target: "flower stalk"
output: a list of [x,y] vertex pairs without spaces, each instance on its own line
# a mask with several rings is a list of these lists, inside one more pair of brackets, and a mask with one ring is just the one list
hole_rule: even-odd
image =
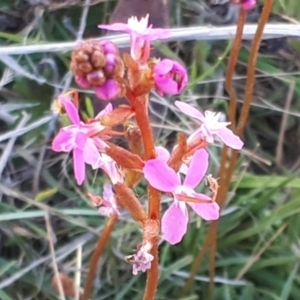
[[81,300],[89,300],[90,298],[93,283],[98,264],[100,258],[108,241],[110,237],[110,235],[115,225],[118,218],[118,214],[113,214],[107,221],[101,234],[98,241],[89,264],[88,274],[86,280],[84,288],[84,292],[81,298]]
[[[86,179],[86,166],[90,166],[93,170],[101,169],[104,179],[102,196],[96,194],[92,191],[87,191],[91,204],[97,208],[100,215],[108,218],[91,259],[82,300],[89,300],[98,261],[101,255],[119,216],[126,210],[130,216],[142,229],[142,240],[137,246],[134,254],[126,255],[124,259],[131,265],[133,275],[147,271],[147,278],[144,296],[144,300],[155,299],[159,278],[159,256],[158,245],[161,238],[172,245],[180,243],[187,232],[190,213],[195,213],[208,222],[220,218],[220,208],[218,195],[219,183],[212,175],[207,175],[209,164],[209,153],[206,149],[217,139],[232,149],[240,150],[244,144],[239,135],[234,134],[229,126],[235,121],[233,116],[229,122],[220,121],[221,114],[210,111],[202,113],[199,109],[184,102],[177,101],[173,104],[184,114],[199,126],[189,137],[179,133],[177,144],[173,148],[172,154],[164,147],[156,145],[149,116],[149,93],[153,88],[161,95],[173,95],[181,93],[187,85],[188,79],[185,67],[173,60],[151,58],[151,41],[171,37],[168,30],[152,28],[148,23],[148,15],[140,20],[135,17],[130,18],[127,23],[117,23],[109,25],[99,25],[101,29],[124,31],[130,35],[131,46],[130,52],[121,57],[116,46],[111,41],[89,41],[80,43],[71,56],[71,67],[78,85],[82,88],[93,88],[96,96],[103,101],[110,101],[123,96],[128,100],[128,105],[114,105],[110,103],[94,117],[81,120],[78,92],[72,99],[70,92],[57,98],[56,104],[57,112],[67,114],[71,124],[62,128],[52,142],[52,149],[57,152],[73,152],[73,168],[76,181],[80,186]],[[148,212],[146,212],[134,189],[144,178],[147,183]],[[164,193],[174,199],[161,217],[161,198]],[[196,189],[204,178],[211,195],[199,194]],[[114,137],[123,137],[126,144],[121,146],[116,144]],[[231,97],[235,96],[231,81],[227,81],[227,85],[231,90]],[[242,31],[239,31],[239,38],[234,51],[238,52]],[[231,107],[235,113],[237,99],[233,99]],[[233,52],[230,64],[235,64],[237,59]],[[233,74],[234,66],[228,70],[227,78]],[[249,2],[242,1],[242,5],[249,8]],[[226,187],[221,186],[221,190],[225,191]],[[228,184],[222,176],[224,182]]]

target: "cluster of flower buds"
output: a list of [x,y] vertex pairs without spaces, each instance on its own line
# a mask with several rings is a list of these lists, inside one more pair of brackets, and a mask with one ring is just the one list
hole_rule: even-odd
[[71,59],[71,69],[74,73],[75,79],[78,85],[83,88],[88,88],[93,87],[97,96],[103,100],[111,100],[119,97],[123,95],[122,85],[120,79],[122,79],[124,75],[124,64],[119,54],[118,48],[110,41],[103,41],[91,40],[86,42],[83,42],[73,51]]
[[[73,152],[73,167],[77,183],[81,185],[85,181],[86,164],[91,165],[93,169],[101,168],[109,179],[110,183],[103,186],[103,197],[89,192],[88,195],[92,203],[99,208],[99,214],[106,216],[119,216],[123,209],[127,209],[134,220],[143,227],[143,239],[134,255],[127,256],[126,260],[133,265],[133,273],[144,272],[150,268],[154,257],[151,251],[153,245],[158,243],[161,230],[162,238],[171,244],[178,244],[187,232],[188,220],[188,207],[206,221],[219,219],[219,205],[215,202],[218,189],[217,181],[210,175],[206,176],[209,165],[209,154],[205,148],[214,142],[216,138],[233,149],[241,149],[244,143],[228,128],[229,122],[220,122],[220,113],[205,111],[204,115],[197,108],[177,100],[174,105],[183,113],[199,122],[198,127],[190,137],[181,135],[171,154],[167,149],[155,145],[148,117],[149,92],[151,87],[161,94],[177,94],[183,92],[188,80],[186,69],[179,63],[170,59],[159,60],[150,57],[150,41],[170,37],[170,31],[161,29],[154,29],[148,25],[148,15],[139,21],[134,17],[130,18],[127,24],[120,23],[109,25],[99,25],[100,28],[130,33],[131,47],[130,53],[121,58],[117,47],[109,41],[91,41],[83,42],[73,51],[71,65],[76,81],[83,89],[93,87],[97,96],[104,100],[111,100],[124,95],[130,104],[113,108],[111,103],[92,119],[80,119],[77,93],[58,96],[56,101],[61,113],[67,113],[71,124],[62,128],[52,142],[52,150],[59,152]],[[160,220],[158,214],[146,213],[138,198],[132,190],[144,177],[149,185],[168,196],[172,195],[173,201]],[[128,143],[128,150],[112,143],[110,138],[115,135],[123,135]],[[196,187],[206,178],[212,195],[208,196],[197,192]],[[124,131],[113,131],[123,125]]]

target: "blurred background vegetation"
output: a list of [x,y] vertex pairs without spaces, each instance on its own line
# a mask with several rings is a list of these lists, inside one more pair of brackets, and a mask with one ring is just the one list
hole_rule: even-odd
[[[59,299],[51,284],[53,274],[52,257],[49,248],[49,239],[53,243],[59,270],[73,278],[79,266],[82,285],[84,283],[89,260],[102,227],[105,221],[89,203],[85,195],[86,190],[102,193],[102,173],[89,172],[85,186],[78,188],[74,182],[70,157],[64,154],[54,154],[51,150],[51,141],[61,122],[50,111],[52,100],[59,94],[75,86],[69,71],[70,52],[46,53],[12,55],[0,55],[0,279],[0,300],[27,299]],[[244,138],[245,146],[237,167],[219,227],[216,276],[215,299],[233,300],[237,299],[250,300],[300,300],[300,181],[299,177],[300,155],[300,71],[300,44],[297,38],[281,38],[262,42],[257,67],[257,78],[249,121]],[[40,44],[96,37],[104,33],[97,29],[97,24],[108,22],[116,1],[34,0],[0,0],[0,47],[7,45]],[[194,41],[161,46],[161,52],[170,53],[186,64],[190,75],[190,84],[181,99],[205,109],[209,108],[226,113],[229,99],[224,89],[224,78],[229,50],[229,41]],[[131,266],[124,261],[124,256],[132,253],[140,240],[139,227],[123,212],[99,265],[92,299],[142,299],[146,275],[132,276]],[[160,248],[161,274],[157,299],[177,299],[186,300],[207,299],[209,263],[206,259],[198,272],[193,288],[185,295],[179,295],[189,274],[191,265],[203,243],[208,225],[193,215],[189,230],[182,243],[173,247],[163,242]],[[236,23],[236,11],[228,4],[213,5],[203,0],[172,0],[170,27],[205,25],[224,25]],[[159,144],[171,147],[175,138],[174,130],[190,132],[194,127],[176,113],[173,106],[174,98],[165,99],[153,94],[151,100],[164,105],[154,118]],[[296,0],[276,0],[270,22],[296,23],[300,18],[300,6]],[[244,42],[235,76],[235,86],[241,102],[245,88],[245,74],[249,52],[249,42]],[[218,175],[221,147],[210,147],[211,160],[210,173]],[[81,98],[87,114],[91,114],[96,101],[90,93],[82,93]],[[248,22],[257,22],[261,7],[249,13]],[[135,190],[145,206],[144,186]]]

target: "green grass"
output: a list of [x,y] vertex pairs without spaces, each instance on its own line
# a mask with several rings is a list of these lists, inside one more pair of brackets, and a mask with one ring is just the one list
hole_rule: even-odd
[[[45,217],[50,213],[51,233],[59,269],[73,278],[79,262],[82,287],[85,280],[90,257],[105,221],[89,203],[85,195],[87,188],[101,193],[102,177],[90,170],[88,184],[79,189],[74,182],[70,160],[67,156],[51,152],[50,143],[57,128],[55,120],[49,121],[51,101],[64,89],[72,87],[67,80],[69,53],[43,53],[14,57],[19,69],[26,70],[21,75],[13,73],[12,79],[5,72],[7,66],[0,64],[2,79],[0,86],[0,152],[9,154],[5,160],[0,156],[0,300],[25,299],[59,299],[51,284],[53,272]],[[299,68],[295,62],[300,55],[296,48],[295,59],[284,58],[277,53],[260,54],[257,66],[257,78],[252,108],[245,136],[246,146],[236,170],[218,231],[218,247],[216,263],[215,299],[226,300],[298,300],[300,293],[299,261],[300,257],[300,229],[299,128],[300,104],[298,100],[300,92]],[[190,73],[191,83],[181,99],[205,109],[210,108],[226,112],[228,104],[228,98],[222,87],[228,54],[228,42],[205,42],[201,41],[178,46],[174,51],[174,55],[185,61]],[[131,276],[131,266],[124,261],[123,256],[132,254],[141,237],[140,230],[124,211],[117,225],[99,265],[92,299],[142,299],[146,275]],[[207,299],[209,262],[206,258],[198,273],[195,284],[186,296],[180,296],[182,288],[189,274],[191,265],[203,243],[208,224],[191,214],[191,220],[188,233],[181,244],[172,247],[164,242],[160,246],[161,273],[157,299],[175,299],[186,300]],[[50,12],[45,11],[38,24],[33,26],[27,35],[27,42],[40,43],[47,41],[61,41],[74,40],[80,22],[82,6]],[[172,104],[176,97],[169,100],[157,98],[173,117],[163,121],[159,139],[161,144],[172,144],[174,130],[192,131],[192,125],[175,112]],[[101,3],[91,9],[86,22],[86,31],[93,37],[98,31],[95,25],[105,19],[112,5]],[[246,46],[240,54],[235,83],[240,100],[245,88],[245,67],[249,54]],[[299,7],[291,0],[280,0],[275,3],[274,10],[300,20]],[[183,1],[174,1],[172,20],[174,25],[185,25],[186,19]],[[21,44],[24,38],[21,32],[11,33],[2,31],[0,35],[0,45]],[[210,172],[217,177],[220,158],[220,147],[210,147],[211,161]],[[288,115],[283,142],[278,146],[281,121],[284,114]],[[136,191],[144,206],[143,186]],[[11,9],[12,1],[3,1],[3,10]],[[276,158],[279,149],[283,149],[283,157],[280,162]],[[291,88],[292,102],[287,106],[289,88]],[[68,18],[68,27],[62,21]],[[18,127],[24,117],[25,124]],[[14,133],[7,138],[7,132]],[[92,111],[88,104],[88,114]],[[38,80],[46,81],[41,85]]]

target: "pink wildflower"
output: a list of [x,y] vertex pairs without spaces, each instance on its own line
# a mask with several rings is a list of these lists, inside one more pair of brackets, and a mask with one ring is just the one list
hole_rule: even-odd
[[218,121],[220,117],[221,113],[216,113],[209,111],[205,111],[204,115],[198,110],[192,106],[184,102],[176,101],[175,104],[182,112],[189,116],[199,120],[203,124],[188,138],[188,142],[192,142],[194,140],[199,138],[204,139],[209,143],[214,143],[214,134],[221,139],[223,143],[232,148],[238,150],[242,148],[244,144],[240,138],[236,135],[227,127],[231,122],[220,122]]
[[140,272],[144,272],[149,269],[151,268],[151,262],[153,261],[154,257],[153,255],[149,253],[152,247],[150,243],[146,243],[140,247],[135,255],[132,255],[125,257],[126,261],[132,264],[133,266],[133,275],[137,275],[139,271]]
[[188,79],[187,73],[185,69],[182,65],[175,61],[170,59],[164,59],[157,63],[153,70],[154,74],[154,79],[157,91],[161,94],[165,94],[164,93],[172,95],[181,93],[186,86]]
[[115,213],[120,216],[120,212],[117,206],[117,204],[115,196],[112,189],[112,185],[110,184],[104,184],[103,191],[103,199],[101,205],[101,206],[98,210],[99,214],[103,215],[104,216],[110,216]]
[[176,172],[167,165],[166,161],[160,158],[153,159],[146,162],[143,172],[146,179],[153,187],[159,190],[173,194],[174,201],[162,217],[162,230],[163,238],[171,244],[175,244],[180,242],[187,231],[188,217],[187,204],[200,216],[206,220],[215,220],[219,218],[219,207],[217,203],[211,201],[209,197],[203,194],[197,193],[193,190],[200,182],[203,178],[208,168],[208,154],[204,148],[196,151],[191,159],[183,184],[181,182],[180,178]]
[[150,41],[167,38],[171,36],[171,32],[169,30],[161,29],[153,29],[151,24],[148,27],[149,13],[145,17],[138,21],[137,17],[133,17],[129,18],[127,23],[116,23],[109,25],[102,24],[98,26],[100,28],[115,31],[122,31],[130,34],[131,46],[131,55],[133,59],[141,63],[145,63],[149,59],[150,55]]
[[99,152],[98,147],[103,148],[107,145],[99,138],[91,138],[91,136],[106,128],[98,123],[85,124],[80,121],[79,115],[77,109],[70,99],[60,96],[59,99],[62,102],[70,120],[73,124],[61,129],[52,142],[52,149],[57,152],[69,152],[73,151],[73,162],[75,177],[78,184],[82,184],[85,178],[85,164],[93,165],[99,160]]

